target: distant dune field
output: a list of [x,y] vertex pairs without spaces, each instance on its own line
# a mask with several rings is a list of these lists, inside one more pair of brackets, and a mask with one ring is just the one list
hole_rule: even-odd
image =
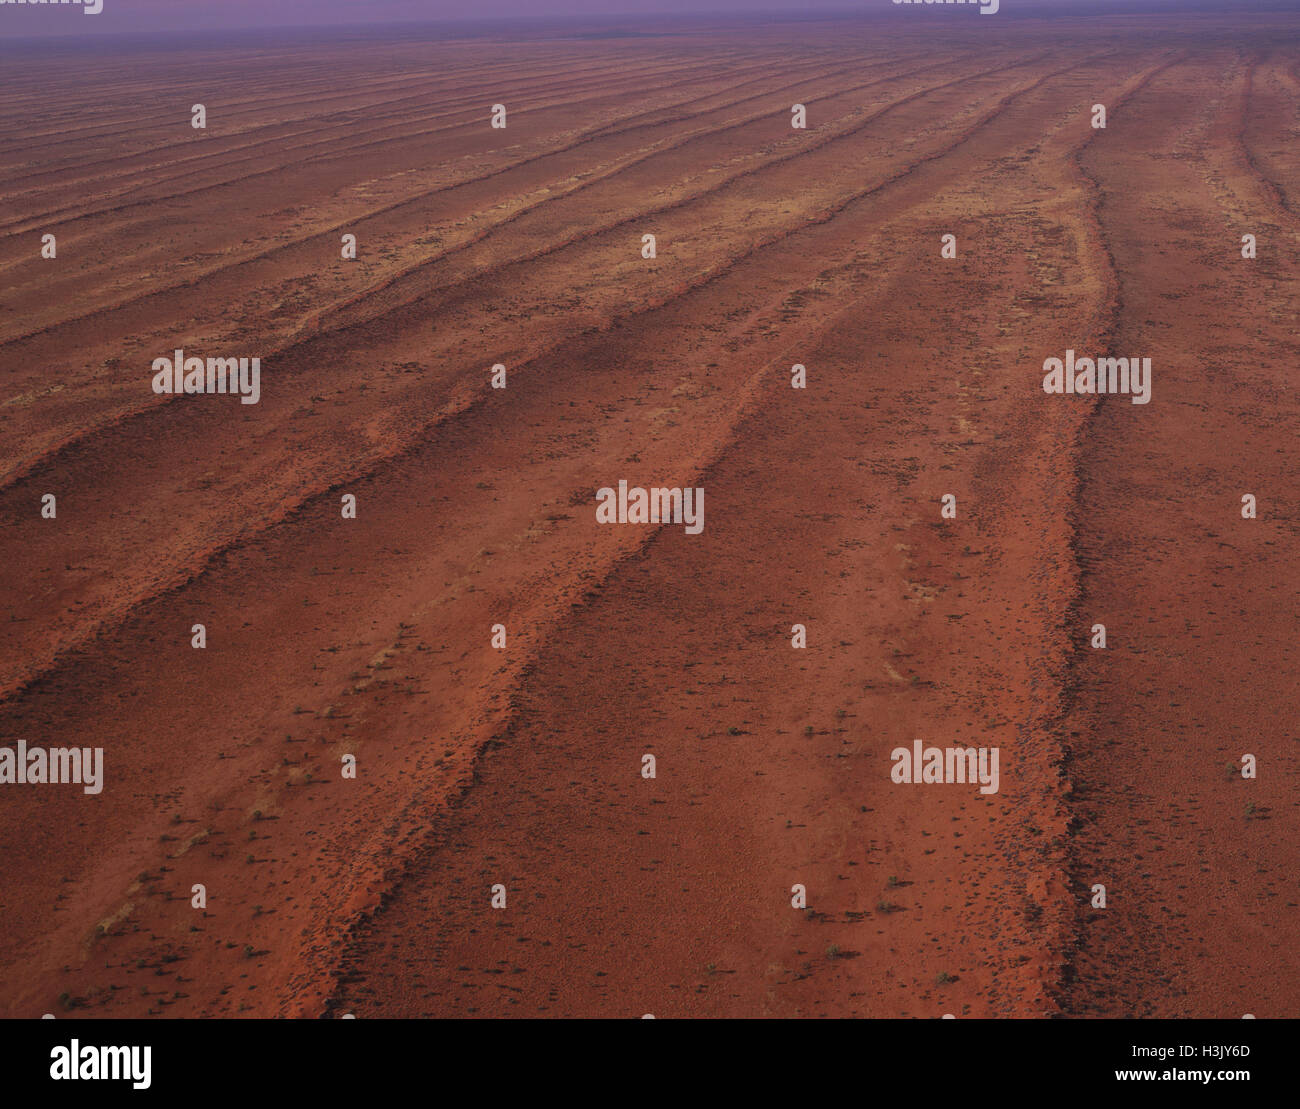
[[[5,57],[0,129],[0,745],[103,748],[103,789],[11,783],[0,790],[0,1015],[205,1016],[1262,1016],[1294,1014],[1300,983],[1296,599],[1300,200],[1300,16],[1004,20],[921,10],[885,21],[688,23],[641,35],[385,36],[129,42],[111,51],[60,46]],[[915,742],[1000,750],[998,789],[893,781],[893,752]],[[154,392],[155,362],[187,356],[260,358],[260,399]],[[600,523],[596,490],[628,486],[702,489],[703,526]],[[1150,396],[1045,393],[1044,361],[1150,358]]]

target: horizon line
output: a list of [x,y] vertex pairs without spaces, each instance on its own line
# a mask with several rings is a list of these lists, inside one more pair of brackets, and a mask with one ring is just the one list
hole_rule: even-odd
[[[334,32],[395,32],[417,28],[475,28],[492,31],[508,25],[522,30],[581,24],[596,26],[613,22],[687,23],[741,21],[789,22],[915,18],[931,6],[946,10],[943,0],[922,6],[919,0],[905,7],[882,0],[878,7],[831,5],[807,8],[789,7],[696,10],[618,11],[575,13],[441,15],[423,19],[344,20],[274,24],[242,23],[219,27],[201,25],[73,30],[67,29],[37,33],[9,33],[0,26],[0,43],[58,43],[168,37],[258,34],[318,34]],[[1294,0],[1036,0],[1032,9],[1004,6],[998,14],[1013,21],[1087,19],[1096,16],[1160,16],[1178,13],[1183,17],[1288,14],[1296,13]],[[6,8],[15,0],[0,0]]]

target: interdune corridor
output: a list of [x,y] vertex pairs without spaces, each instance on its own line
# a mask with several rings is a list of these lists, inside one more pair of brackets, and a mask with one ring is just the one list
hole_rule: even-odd
[[[387,34],[131,41],[110,51],[58,45],[4,55],[0,87],[0,746],[103,748],[102,793],[67,784],[0,784],[0,1015],[178,1016],[1035,1017],[1292,1015],[1300,997],[1297,561],[1300,322],[1300,15],[981,20],[975,11],[897,10],[878,20],[688,20],[647,33]],[[999,789],[892,781],[891,752],[914,744],[1001,750]],[[259,357],[261,399],[154,392],[155,358]],[[703,488],[704,529],[597,522],[598,488]],[[1044,359],[1150,358],[1150,398],[1044,392]]]

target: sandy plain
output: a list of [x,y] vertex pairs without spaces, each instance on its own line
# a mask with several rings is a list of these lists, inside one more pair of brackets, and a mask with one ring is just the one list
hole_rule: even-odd
[[[971,10],[876,21],[674,26],[660,31],[225,42],[143,42],[106,53],[57,46],[6,59],[0,118],[0,744],[103,746],[105,790],[7,785],[0,798],[0,1013],[198,1016],[1185,1016],[1294,1015],[1297,998],[1296,491],[1300,21],[1289,17],[979,21]],[[1152,357],[1153,402],[1043,394],[1042,361],[1067,350]],[[262,401],[152,394],[150,362],[174,351],[262,358]],[[889,751],[917,740],[1001,748],[1001,790],[892,784]],[[617,482],[706,488],[705,531],[596,524],[594,491]],[[1231,769],[1246,751],[1260,760],[1252,782]],[[342,234],[358,236],[358,260],[340,259]]]

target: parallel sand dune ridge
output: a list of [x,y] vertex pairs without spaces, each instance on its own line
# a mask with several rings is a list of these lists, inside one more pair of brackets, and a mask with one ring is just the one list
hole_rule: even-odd
[[[1298,960],[1294,627],[1297,248],[1300,244],[1300,21],[1289,17],[979,21],[973,10],[867,22],[696,25],[636,36],[264,41],[253,47],[159,44],[6,58],[0,118],[0,587],[0,745],[103,746],[103,793],[63,784],[0,786],[0,1013],[199,1016],[1279,1016],[1295,1012]],[[1066,352],[1152,358],[1152,398],[1044,394],[1042,361]],[[261,399],[154,394],[151,363],[174,352],[262,359]],[[705,530],[596,523],[595,490],[618,484],[704,488]],[[913,743],[1000,749],[1000,789],[892,783],[890,752]]]

